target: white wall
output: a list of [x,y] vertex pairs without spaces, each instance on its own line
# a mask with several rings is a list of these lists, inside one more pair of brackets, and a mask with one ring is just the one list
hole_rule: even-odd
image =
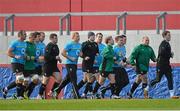
[[[145,35],[149,36],[150,40],[150,45],[154,50],[157,56],[157,54],[158,48],[161,41],[162,41],[162,37],[160,33],[160,35],[156,34],[155,30],[151,31],[128,31],[127,34],[127,42],[126,46],[127,50],[127,57],[129,56],[133,48],[140,43],[141,43],[141,38]],[[10,59],[6,54],[7,49],[11,41],[16,39],[15,35],[14,37],[8,36],[9,37],[1,36],[0,37],[0,64],[5,64],[10,63]],[[175,55],[173,59],[171,59],[171,62],[176,63],[180,63],[180,52],[179,48],[180,44],[180,30],[171,30],[171,33],[172,39],[170,43],[172,47],[172,51],[174,51]],[[58,45],[61,50],[65,45],[65,44],[71,40],[71,37],[69,36],[63,35],[65,36],[59,36],[59,38]],[[105,37],[109,35],[115,36],[115,32],[113,31],[94,31],[96,34],[96,32],[100,32],[104,34],[104,38]],[[87,40],[87,31],[82,31],[84,32],[80,32],[81,40],[80,42]],[[53,32],[46,32],[46,36],[45,43],[48,43],[49,41],[49,34]],[[64,63],[65,58],[62,57]],[[79,63],[81,63],[81,59],[80,58]],[[58,35],[58,32],[54,32],[57,33]],[[27,33],[29,33],[28,31]],[[28,40],[28,37],[27,38]]]

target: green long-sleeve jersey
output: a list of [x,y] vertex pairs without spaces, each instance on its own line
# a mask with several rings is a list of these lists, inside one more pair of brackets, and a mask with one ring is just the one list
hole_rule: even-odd
[[112,45],[108,45],[103,49],[102,54],[103,58],[103,62],[101,64],[99,68],[100,72],[112,72],[113,70],[114,58],[113,60],[114,56],[114,53]]
[[[34,70],[35,68],[35,59],[32,58],[35,58],[36,52],[36,45],[35,44],[28,41],[25,43],[27,44],[26,51],[26,59],[24,67],[25,70]],[[28,59],[29,57],[29,61]]]
[[150,59],[155,62],[156,61],[156,57],[154,52],[152,48],[148,45],[141,44],[137,46],[136,46],[133,50],[130,56],[130,64],[132,65],[136,65],[138,71],[141,72],[146,72],[148,71]]

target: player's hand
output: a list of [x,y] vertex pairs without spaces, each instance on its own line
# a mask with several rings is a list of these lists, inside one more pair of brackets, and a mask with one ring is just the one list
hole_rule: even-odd
[[74,57],[68,57],[71,61],[76,62],[78,60]]
[[119,64],[119,62],[118,61],[114,61],[115,64]]
[[153,61],[152,59],[153,62],[157,62],[158,59],[156,57]]
[[16,54],[14,58],[19,59],[21,59],[21,56],[17,55]]
[[32,58],[30,56],[26,56],[26,60],[28,61]]
[[79,56],[82,57],[83,55],[82,51],[80,51]]
[[130,59],[128,57],[126,60],[126,64],[129,65],[130,65]]
[[38,58],[38,62],[43,62],[44,60],[44,56],[39,56]]
[[60,57],[58,56],[56,56],[56,60],[60,60]]
[[62,63],[62,60],[60,59],[58,59],[59,63]]
[[173,59],[174,55],[174,52],[171,52],[171,56]]
[[95,60],[94,63],[95,64],[98,62]]
[[35,60],[35,56],[30,56],[31,61],[32,60]]
[[126,56],[125,59],[124,57],[122,61],[125,63],[127,60]]
[[85,60],[89,60],[91,58],[87,56],[86,55]]
[[128,66],[127,65],[127,63],[123,61],[121,61],[120,64],[124,67]]
[[104,76],[104,73],[101,73],[102,76]]

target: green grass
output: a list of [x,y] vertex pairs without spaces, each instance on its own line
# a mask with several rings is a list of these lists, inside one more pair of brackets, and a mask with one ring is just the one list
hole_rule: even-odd
[[114,100],[110,99],[96,100],[83,100],[85,99],[80,100],[76,100],[70,99],[72,100],[0,100],[0,110],[180,110],[180,100],[178,99],[147,99],[130,99],[132,100],[124,99]]

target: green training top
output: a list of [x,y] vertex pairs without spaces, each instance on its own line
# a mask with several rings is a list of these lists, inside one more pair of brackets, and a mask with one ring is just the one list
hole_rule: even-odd
[[112,45],[108,45],[103,49],[102,54],[103,58],[103,62],[101,64],[99,68],[100,72],[104,72],[104,71],[108,72],[112,72],[113,70],[114,58],[113,60],[114,55],[114,51]]
[[136,46],[133,50],[130,56],[130,64],[132,65],[136,65],[136,66],[140,72],[146,72],[148,71],[150,59],[155,62],[156,58],[153,50],[149,45],[139,44],[141,45]]
[[[24,70],[34,70],[35,68],[35,61],[36,49],[36,45],[35,44],[28,41],[25,43],[27,43],[26,54],[26,59],[24,67]],[[27,58],[30,58],[30,60],[27,60]]]

